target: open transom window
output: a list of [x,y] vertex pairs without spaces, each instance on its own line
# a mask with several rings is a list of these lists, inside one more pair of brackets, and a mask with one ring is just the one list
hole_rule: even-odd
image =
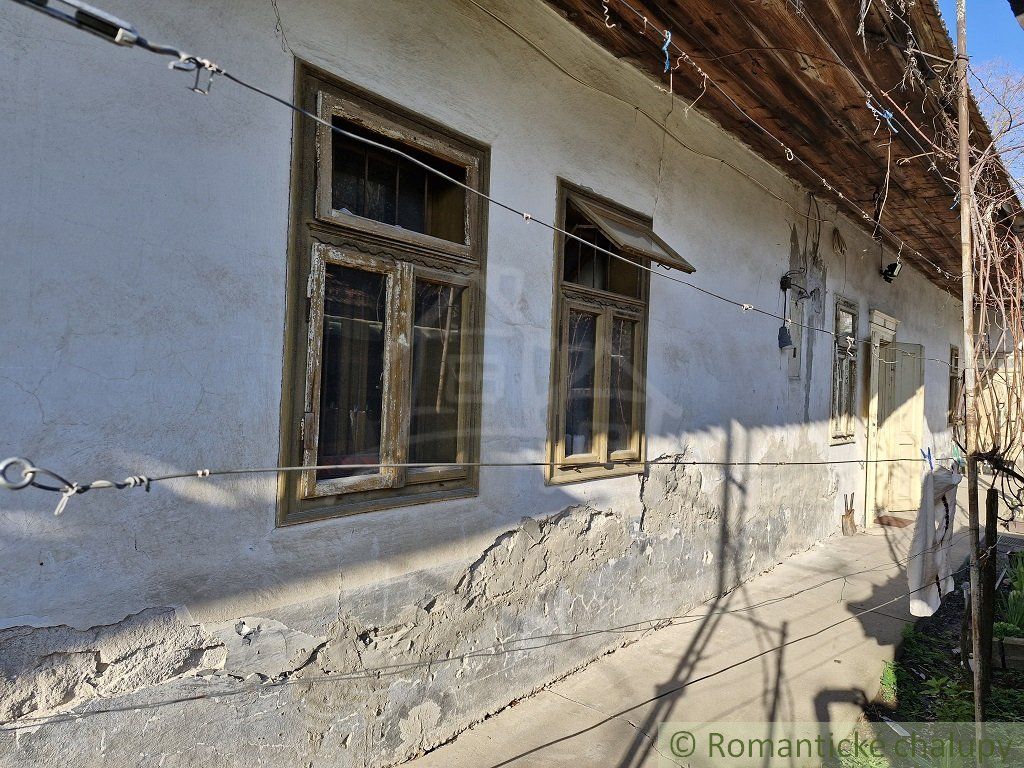
[[303,102],[336,129],[298,122],[293,223],[295,234],[289,277],[291,295],[289,363],[282,433],[283,462],[308,468],[282,476],[279,522],[286,523],[476,493],[478,435],[483,208],[459,183],[483,189],[487,153],[482,147],[337,83],[303,65],[301,84]]
[[550,481],[557,482],[641,472],[644,455],[645,357],[649,278],[648,266],[653,262],[692,273],[693,268],[652,232],[650,221],[577,189],[563,186],[559,196],[559,225],[575,237],[557,237],[556,323],[550,425]]

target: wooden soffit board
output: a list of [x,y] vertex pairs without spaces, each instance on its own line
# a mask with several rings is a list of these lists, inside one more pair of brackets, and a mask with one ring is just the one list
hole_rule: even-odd
[[[936,118],[950,106],[942,104],[933,80],[955,53],[933,0],[906,3],[906,11],[894,18],[877,2],[868,4],[863,37],[859,34],[861,3],[846,0],[632,0],[546,0],[566,18],[612,54],[650,73],[665,88],[664,30],[722,90],[709,86],[700,98],[699,109],[824,201],[836,202],[871,234],[884,238],[895,249],[904,241],[903,257],[937,285],[958,296],[959,280],[942,274],[936,265],[952,276],[960,273],[958,209],[948,167],[936,167],[924,152],[935,133]],[[683,61],[673,72],[673,91],[689,101],[702,92],[702,77]],[[906,76],[908,33],[912,30],[919,49],[930,56],[915,55],[915,64],[927,75],[924,84]],[[787,159],[779,143],[740,114],[740,109],[785,143],[808,166]],[[894,133],[867,107],[869,91],[877,109],[893,111],[897,124]],[[879,217],[886,234],[839,199],[839,192],[871,218]],[[975,107],[972,131],[983,140],[990,134]],[[823,177],[834,189],[824,188]]]

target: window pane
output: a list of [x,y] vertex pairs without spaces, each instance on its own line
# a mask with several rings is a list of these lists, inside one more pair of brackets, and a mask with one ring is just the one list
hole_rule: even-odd
[[[466,190],[435,174],[428,174],[426,180],[428,204],[428,224],[426,233],[435,237],[455,242],[465,242]],[[431,166],[443,170],[451,176],[461,181],[465,180],[465,171],[448,164],[438,164],[434,162]]]
[[[378,464],[380,459],[381,428],[383,393],[386,276],[335,265],[326,265],[317,464]],[[317,470],[317,479],[379,473],[376,466],[361,470]]]
[[593,419],[595,400],[595,379],[597,316],[570,310],[568,324],[568,358],[567,393],[565,427],[565,455],[591,453],[593,446]]
[[399,174],[397,223],[403,228],[418,232],[426,232],[426,170],[412,164],[406,164],[400,168]]
[[633,425],[635,353],[634,354],[635,322],[614,318],[612,328],[610,371],[608,452],[631,449],[633,445]]
[[332,209],[346,211],[358,216],[364,215],[365,192],[366,154],[360,146],[343,146],[338,142],[334,142],[333,150]]
[[391,225],[396,222],[398,169],[396,161],[390,156],[375,152],[370,152],[367,159],[366,188],[366,204],[365,217]]
[[417,281],[414,317],[412,383],[412,407],[410,431],[410,462],[458,462],[459,434],[459,385],[461,358],[462,288]]
[[845,341],[845,336],[854,336],[854,314],[843,310],[837,312],[836,329],[836,334],[843,338],[840,340]]
[[587,225],[578,225],[569,231],[587,242],[566,238],[563,272],[565,281],[588,287],[607,291],[607,255],[599,252],[591,245],[585,244],[597,241],[600,236],[596,229]]
[[[332,210],[346,210],[355,215],[458,243],[466,243],[466,192],[462,187],[427,170],[406,158],[386,151],[367,146],[354,139],[335,133],[332,137]],[[336,116],[331,123],[337,128],[395,149],[462,183],[467,181],[467,168],[450,162]]]

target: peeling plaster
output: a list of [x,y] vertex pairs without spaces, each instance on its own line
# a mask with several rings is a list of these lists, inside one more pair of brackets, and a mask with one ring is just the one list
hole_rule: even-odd
[[[547,518],[527,518],[503,533],[460,572],[418,574],[290,607],[279,616],[244,616],[208,624],[187,623],[188,614],[169,608],[150,608],[114,624],[87,629],[18,627],[0,632],[0,713],[29,727],[17,733],[0,732],[0,748],[7,738],[20,764],[50,761],[73,727],[80,765],[98,761],[90,749],[102,744],[103,760],[118,751],[127,765],[141,726],[149,749],[170,765],[204,761],[231,742],[233,730],[243,723],[258,749],[247,757],[253,765],[314,764],[323,759],[340,766],[389,766],[438,746],[479,720],[639,637],[622,627],[651,627],[665,616],[678,615],[824,537],[831,528],[831,478],[825,468],[808,468],[792,481],[760,489],[761,506],[747,509],[741,501],[714,501],[703,491],[703,475],[696,467],[654,465],[641,482],[639,516],[575,505]],[[323,635],[309,634],[286,623],[300,614],[330,617]],[[74,711],[75,723],[55,721],[39,727],[33,718]],[[197,738],[182,746],[182,722]],[[440,585],[424,593],[423,584]]]

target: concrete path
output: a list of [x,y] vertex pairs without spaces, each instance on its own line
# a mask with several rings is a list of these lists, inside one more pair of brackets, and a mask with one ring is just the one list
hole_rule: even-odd
[[[452,742],[406,765],[416,767],[475,768],[509,766],[536,768],[595,766],[621,768],[677,764],[655,748],[659,722],[811,722],[852,723],[861,715],[860,703],[877,695],[884,662],[892,659],[905,624],[910,620],[904,564],[914,526],[903,528],[877,528],[853,537],[835,537],[784,562],[717,601],[707,604],[672,626],[655,631],[470,729]],[[955,536],[953,562],[959,565],[966,557],[967,532],[962,528]]]

